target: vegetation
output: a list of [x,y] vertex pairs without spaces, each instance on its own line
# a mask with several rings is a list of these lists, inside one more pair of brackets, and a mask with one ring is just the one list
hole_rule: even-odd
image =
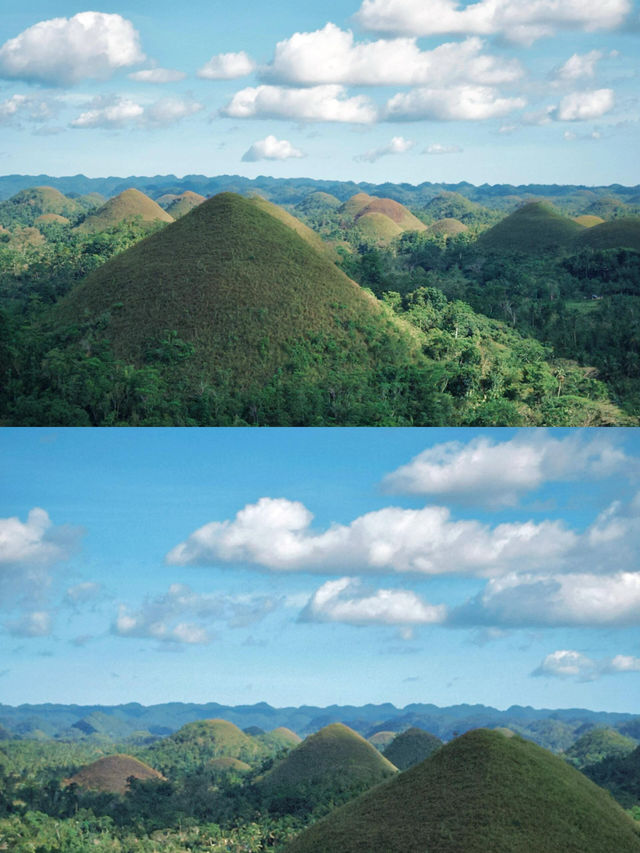
[[405,770],[423,761],[431,755],[442,746],[442,741],[430,733],[415,727],[413,727],[398,735],[384,750],[383,755],[400,770]]
[[618,731],[608,728],[595,728],[580,737],[564,754],[565,759],[579,769],[583,769],[589,765],[593,765],[607,758],[623,758],[629,755],[637,746],[636,741],[623,735]]

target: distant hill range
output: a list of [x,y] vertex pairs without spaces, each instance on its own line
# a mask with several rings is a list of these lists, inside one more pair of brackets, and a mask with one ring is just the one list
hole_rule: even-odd
[[278,204],[296,205],[314,193],[323,195],[315,198],[315,202],[324,200],[335,207],[335,201],[342,203],[358,193],[389,199],[413,207],[424,207],[439,196],[438,202],[428,211],[434,219],[455,218],[462,221],[474,211],[473,203],[500,210],[514,210],[522,201],[547,199],[571,215],[592,214],[607,219],[636,214],[639,209],[640,185],[628,187],[617,184],[598,187],[575,185],[551,185],[535,184],[519,185],[501,184],[476,186],[467,182],[453,183],[424,182],[416,185],[405,183],[374,184],[365,182],[318,180],[310,178],[277,178],[262,176],[252,179],[236,175],[187,175],[181,178],[171,175],[89,178],[83,175],[56,177],[42,174],[0,176],[0,201],[10,198],[23,189],[39,186],[53,187],[66,195],[84,196],[96,192],[108,198],[135,187],[157,201],[169,195],[182,196],[186,191],[206,197],[225,191],[248,195],[257,193]]
[[[601,712],[584,709],[538,709],[516,706],[501,710],[486,706],[465,704],[443,707],[430,704],[412,704],[400,709],[390,703],[378,705],[317,707],[309,706],[276,708],[264,702],[252,705],[229,706],[215,703],[199,704],[175,702],[150,706],[135,703],[113,706],[93,705],[89,706],[52,704],[9,706],[0,704],[0,728],[6,736],[31,739],[49,737],[74,740],[100,735],[119,739],[144,731],[159,737],[170,735],[189,723],[208,720],[227,721],[242,729],[256,727],[270,734],[270,738],[257,737],[258,743],[264,745],[276,735],[274,730],[284,727],[299,736],[305,736],[334,723],[343,723],[376,743],[375,734],[384,732],[387,744],[391,733],[401,733],[416,726],[445,741],[474,728],[508,728],[556,751],[567,750],[580,736],[597,727],[608,727],[640,741],[640,715],[628,713]],[[182,731],[181,738],[211,727],[210,723]],[[295,737],[280,733],[292,746]],[[237,739],[243,734],[232,729]],[[84,720],[86,725],[76,725]]]

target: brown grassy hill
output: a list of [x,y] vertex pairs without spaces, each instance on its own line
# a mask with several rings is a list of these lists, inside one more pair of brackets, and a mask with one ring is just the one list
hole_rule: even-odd
[[206,200],[205,196],[199,194],[191,191],[187,191],[175,197],[165,209],[168,214],[177,220],[188,213],[193,209]]
[[224,773],[234,772],[239,773],[248,773],[251,769],[250,765],[238,759],[231,757],[220,757],[211,760],[208,766],[212,769]]
[[640,251],[640,217],[624,217],[597,225],[576,236],[574,243],[575,248],[611,249],[624,248]]
[[55,322],[65,325],[109,313],[110,319],[106,333],[117,356],[142,364],[151,342],[159,341],[169,328],[195,347],[186,369],[198,383],[203,372],[212,380],[218,370],[226,373],[238,388],[247,388],[259,383],[290,363],[292,348],[306,345],[311,338],[331,345],[322,361],[311,365],[319,377],[338,362],[355,375],[375,364],[376,352],[386,342],[405,357],[413,358],[419,336],[397,322],[377,301],[344,275],[332,262],[271,213],[270,204],[223,192],[194,209],[190,214],[140,242],[97,269],[60,301],[54,312]]
[[623,812],[609,795],[560,758],[534,744],[517,737],[508,738],[497,732],[476,729],[451,742],[425,761],[330,813],[328,817],[311,826],[285,848],[286,853],[466,853],[638,853],[640,849],[640,826]]
[[168,222],[174,222],[173,217],[161,208],[158,204],[143,193],[136,189],[131,188],[124,191],[117,196],[108,200],[104,205],[89,215],[77,226],[77,230],[83,232],[96,232],[105,230],[123,221],[137,219],[147,222],[159,221]]
[[132,777],[143,780],[148,779],[164,780],[164,778],[159,772],[143,762],[131,756],[124,754],[115,754],[99,759],[83,768],[71,777],[65,780],[66,784],[75,784],[83,788],[105,792],[121,794],[125,794],[128,787],[128,779]]
[[56,223],[60,224],[69,225],[71,221],[66,217],[58,214],[52,213],[45,213],[37,217],[34,222],[35,225]]
[[343,214],[348,217],[355,218],[358,213],[371,202],[375,199],[371,196],[365,193],[357,193],[351,197],[338,208],[338,212]]
[[404,232],[401,227],[384,214],[375,212],[370,212],[357,217],[356,223],[365,238],[374,242],[380,245],[387,245],[396,237]]
[[574,218],[574,221],[586,228],[590,228],[603,223],[605,221],[602,217],[594,215],[587,214],[583,214]]
[[432,223],[428,228],[428,233],[437,236],[452,237],[468,231],[468,227],[457,219],[453,218],[444,218]]
[[385,198],[373,198],[364,207],[360,209],[356,215],[356,223],[362,217],[368,214],[382,214],[386,216],[396,224],[403,231],[411,230],[416,231],[424,231],[428,227],[416,217],[403,205],[391,199]]

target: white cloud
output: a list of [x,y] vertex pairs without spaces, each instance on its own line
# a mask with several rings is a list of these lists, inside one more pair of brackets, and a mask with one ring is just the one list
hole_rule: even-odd
[[128,74],[128,78],[137,82],[146,82],[150,83],[161,84],[179,81],[185,79],[187,75],[186,73],[178,70],[157,67],[155,68],[142,70]]
[[119,636],[152,639],[164,642],[194,644],[206,644],[212,640],[211,626],[219,621],[231,627],[244,627],[259,621],[278,607],[282,603],[267,596],[226,596],[219,594],[201,594],[193,592],[189,586],[182,584],[172,584],[166,594],[146,599],[140,608],[133,610],[121,603],[115,622],[112,626],[112,632]]
[[438,143],[434,143],[426,147],[422,152],[423,154],[436,155],[441,155],[457,153],[461,153],[463,150],[459,145],[443,145]]
[[95,98],[93,106],[71,122],[72,128],[92,128],[115,129],[133,125],[155,127],[173,124],[203,109],[201,104],[193,100],[176,97],[164,97],[146,107],[129,98],[116,96],[104,98]]
[[355,18],[365,30],[415,37],[448,34],[503,35],[512,41],[529,44],[541,37],[551,35],[558,29],[573,29],[592,31],[617,28],[631,10],[630,0],[610,0],[606,4],[596,0],[480,0],[463,7],[455,0],[364,0]]
[[36,637],[49,636],[52,628],[52,618],[50,612],[46,611],[32,611],[24,615],[21,619],[5,623],[5,626],[11,635],[15,636],[30,637]]
[[552,434],[538,430],[533,430],[504,441],[498,441],[482,436],[465,443],[454,441],[436,445],[422,452],[410,462],[385,477],[382,484],[389,492],[427,495],[468,502],[479,501],[493,505],[514,505],[522,494],[538,489],[545,482],[595,479],[619,474],[639,472],[638,461],[629,458],[609,437],[596,434],[593,438],[588,432],[572,433],[563,438],[555,438]]
[[461,81],[492,85],[518,80],[524,74],[519,62],[481,54],[485,44],[478,38],[469,38],[462,42],[444,43],[429,51],[421,51],[414,38],[405,38],[356,43],[352,31],[344,31],[329,22],[323,29],[312,32],[297,33],[277,44],[273,61],[263,72],[263,77],[274,81],[297,85],[337,84],[350,85],[418,85],[442,86]]
[[230,103],[222,110],[222,114],[235,118],[251,118],[290,119],[304,121],[321,121],[359,123],[370,123],[376,120],[377,111],[374,105],[364,96],[347,97],[345,87],[338,85],[325,85],[304,89],[287,88],[267,85],[242,89],[234,95]]
[[254,142],[241,158],[243,162],[255,162],[261,160],[284,160],[294,158],[300,158],[304,157],[303,152],[296,148],[287,140],[279,140],[273,135],[268,135],[265,139]]
[[463,120],[478,121],[503,116],[514,110],[525,106],[526,102],[522,97],[504,98],[492,87],[473,85],[458,85],[444,88],[417,88],[405,93],[398,93],[387,102],[385,116],[387,120]]
[[204,66],[198,70],[197,76],[204,79],[221,80],[233,79],[249,75],[256,67],[254,61],[243,51],[235,53],[231,52],[213,56]]
[[56,563],[68,559],[74,551],[81,532],[78,528],[66,526],[54,527],[47,512],[40,508],[34,508],[28,512],[27,522],[23,522],[17,517],[0,519],[0,572],[19,570],[27,572],[31,570],[50,567]]
[[145,59],[140,47],[138,35],[131,22],[117,14],[108,14],[90,11],[80,13],[70,18],[57,18],[40,22],[4,43],[0,49],[0,76],[60,86],[69,85],[88,78],[106,79],[116,70],[139,63]]
[[413,148],[416,143],[400,136],[393,137],[390,143],[384,146],[371,150],[354,158],[358,161],[375,162],[384,156],[401,154],[405,153]]
[[557,109],[556,118],[561,121],[582,121],[595,119],[600,117],[612,109],[615,101],[613,90],[605,88],[601,89],[582,92],[576,92],[569,94],[562,99]]
[[387,589],[367,590],[358,579],[347,577],[337,580],[325,582],[313,595],[300,615],[300,621],[317,622],[339,622],[354,625],[371,625],[375,624],[407,626],[425,624],[434,624],[443,622],[446,616],[446,607],[442,605],[431,605],[412,592],[400,589]]
[[255,504],[245,506],[234,519],[206,524],[169,552],[167,562],[179,565],[224,562],[255,564],[275,571],[306,571],[327,573],[344,571],[416,573],[424,575],[449,574],[472,574],[491,576],[504,573],[519,565],[522,569],[562,562],[575,545],[577,537],[560,522],[552,521],[500,524],[493,529],[476,521],[453,521],[448,508],[435,507],[413,510],[390,507],[360,516],[348,525],[333,524],[324,533],[311,530],[312,515],[303,504],[282,499],[262,498]]
[[556,69],[553,75],[556,81],[562,83],[573,82],[582,78],[592,78],[595,76],[596,64],[603,56],[602,52],[597,50],[593,50],[588,53],[581,55],[574,53],[563,65]]
[[537,669],[533,671],[532,675],[538,677],[573,678],[582,681],[591,681],[603,675],[630,672],[640,672],[640,658],[622,655],[600,660],[594,660],[575,650],[558,650],[546,656]]
[[610,627],[640,625],[640,572],[620,571],[610,575],[587,573],[547,574],[531,574],[514,572],[498,578],[491,579],[482,593],[466,604],[452,611],[449,623],[453,625],[488,625],[506,627],[579,627]]

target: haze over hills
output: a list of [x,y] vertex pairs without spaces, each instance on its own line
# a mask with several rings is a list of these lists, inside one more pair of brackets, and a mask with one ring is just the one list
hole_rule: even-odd
[[512,853],[516,851],[546,853],[636,853],[640,847],[640,828],[600,789],[565,762],[533,744],[495,732],[476,730],[456,739],[422,763],[357,798],[301,833],[286,849],[287,853],[354,853],[358,851],[383,850],[387,853],[460,853]]

